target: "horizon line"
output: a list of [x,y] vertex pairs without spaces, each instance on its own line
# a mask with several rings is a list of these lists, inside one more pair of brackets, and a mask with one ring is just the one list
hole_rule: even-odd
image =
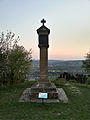
[[[56,59],[49,59],[47,60],[51,60],[64,61],[83,61],[85,59],[73,59],[75,60],[71,59],[67,60],[62,59],[64,60]],[[41,59],[31,59],[34,60],[38,60],[39,61]]]

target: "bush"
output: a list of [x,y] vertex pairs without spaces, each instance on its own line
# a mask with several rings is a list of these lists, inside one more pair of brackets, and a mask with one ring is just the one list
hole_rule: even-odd
[[69,82],[77,83],[77,81],[75,80],[69,80]]
[[65,84],[65,80],[61,78],[62,79],[59,78],[57,79],[56,79],[52,81],[57,87],[64,86]]
[[30,86],[31,86],[35,83],[37,82],[35,80],[27,81],[29,80],[25,81],[25,85]]
[[90,85],[90,77],[86,80],[86,84]]

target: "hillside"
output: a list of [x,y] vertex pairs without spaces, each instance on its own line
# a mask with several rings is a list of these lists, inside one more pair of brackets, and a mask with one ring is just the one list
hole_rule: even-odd
[[[69,103],[43,103],[45,104],[37,103],[19,103],[18,101],[20,96],[24,90],[32,85],[32,82],[23,84],[10,86],[4,87],[0,87],[0,120],[90,120],[90,86],[77,84],[73,84],[74,87],[68,86],[64,85],[62,87],[65,91],[69,99]],[[76,87],[80,92],[79,93],[75,92],[74,88]]]

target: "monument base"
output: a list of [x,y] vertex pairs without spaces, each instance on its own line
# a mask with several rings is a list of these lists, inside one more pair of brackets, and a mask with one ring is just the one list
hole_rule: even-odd
[[56,90],[58,94],[58,99],[39,99],[41,98],[36,99],[32,99],[31,96],[31,88],[28,88],[25,90],[24,91],[20,98],[19,97],[19,102],[32,102],[43,103],[41,102],[50,103],[54,103],[61,102],[68,103],[68,99],[63,89],[61,88],[56,88]]
[[58,94],[56,90],[56,85],[55,87],[54,83],[48,82],[43,83],[39,82],[41,83],[35,83],[31,88],[30,98],[33,99],[38,99],[39,93],[47,93],[48,94],[48,98],[46,99],[57,99],[58,98]]
[[[56,88],[55,84],[50,82],[51,81],[46,82],[39,82],[41,83],[37,82],[34,84],[33,84],[31,88],[27,88],[26,91],[25,89],[19,100],[19,102],[41,102],[39,103],[44,102],[48,103],[55,102],[63,102],[67,103],[68,101],[68,99],[63,89],[61,88]],[[39,95],[41,93],[45,93],[46,94],[47,92],[47,98],[40,98]]]

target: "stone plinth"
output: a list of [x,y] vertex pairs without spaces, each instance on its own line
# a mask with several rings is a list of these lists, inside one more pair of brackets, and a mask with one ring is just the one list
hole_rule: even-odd
[[31,92],[30,97],[33,99],[38,99],[38,96],[40,92],[44,93],[48,93],[48,98],[46,99],[57,99],[58,98],[58,94],[56,90],[56,86],[52,83],[48,82],[48,83],[39,84],[39,83],[34,84],[31,88]]
[[62,88],[57,88],[56,91],[58,94],[58,99],[43,99],[43,102],[42,99],[32,99],[31,95],[32,91],[31,93],[31,88],[27,88],[26,91],[25,89],[19,100],[19,102],[32,102],[43,103],[41,102],[49,103],[54,102],[52,103],[61,102],[68,103],[68,99],[67,96]]

